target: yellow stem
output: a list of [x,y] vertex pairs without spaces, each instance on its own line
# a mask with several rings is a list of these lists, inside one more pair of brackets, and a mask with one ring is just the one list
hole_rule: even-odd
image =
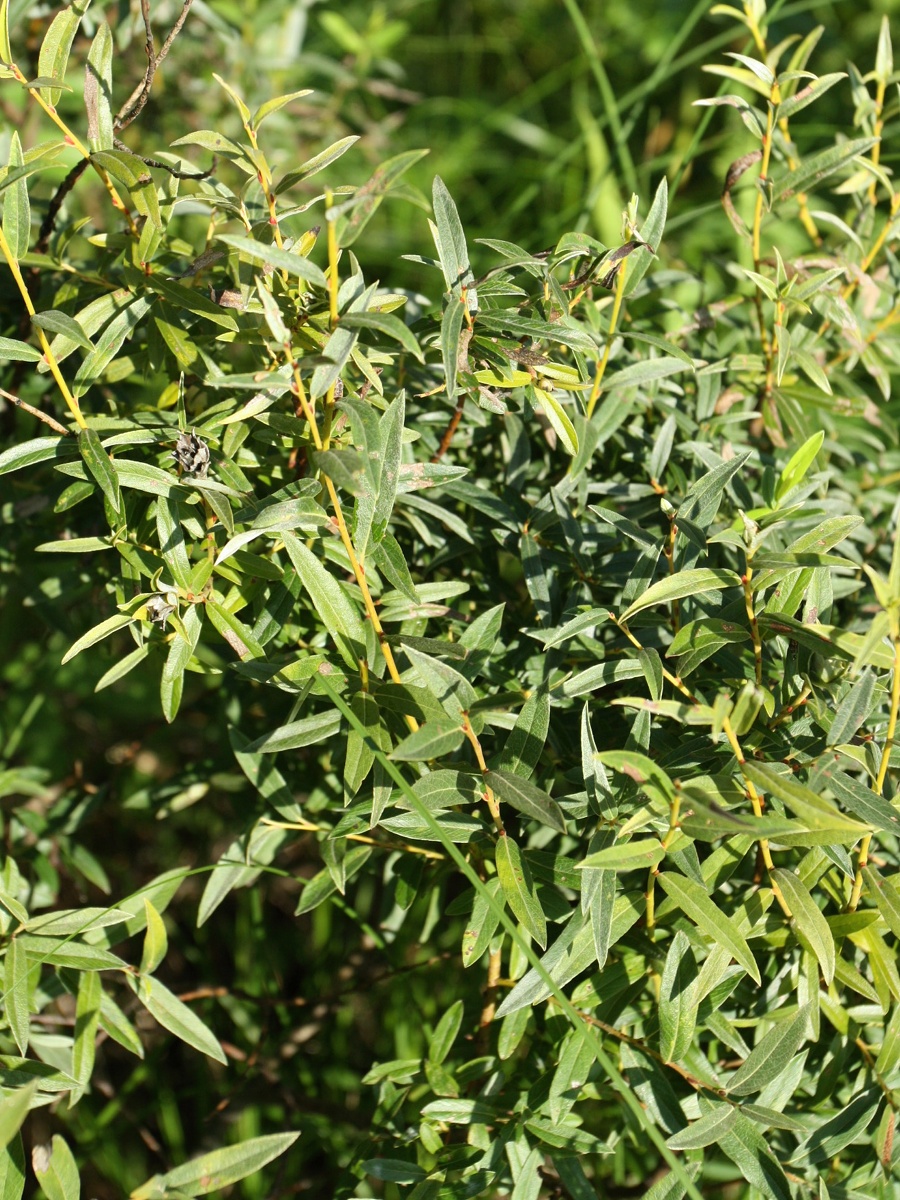
[[[338,303],[339,281],[339,256],[335,222],[326,219],[328,267],[329,318],[332,331],[338,325],[339,319]],[[323,410],[323,447],[327,449],[330,445],[333,416],[335,404],[335,382],[327,390]],[[331,206],[334,196],[329,189],[325,193],[326,212]]]
[[[872,164],[877,167],[880,159],[880,140],[884,126],[883,113],[886,84],[884,80],[878,80],[876,87],[875,111],[876,117],[873,127],[873,136],[879,139],[872,148],[871,153]],[[869,188],[868,197],[870,203],[874,205],[876,201],[877,180],[873,178]]]
[[[388,642],[365,577],[365,572],[356,555],[335,486],[328,475],[322,471],[322,480],[330,498],[338,532],[347,553],[354,576],[361,592],[366,612],[378,639],[380,648],[392,680],[399,684],[400,676],[391,648]],[[291,363],[298,400],[309,427],[314,446],[318,451],[324,447],[314,412],[303,385],[298,362],[294,360],[289,345],[285,349]],[[405,721],[413,732],[419,727],[415,718],[408,714]]]
[[[283,242],[277,216],[276,198],[271,186],[272,180],[264,156],[260,159],[264,165],[260,167],[260,162],[253,160],[257,170],[257,178],[265,198],[269,214],[269,223],[273,230],[273,236],[275,243],[279,248],[283,248]],[[252,147],[254,151],[258,153],[259,149],[256,132],[249,123],[244,122],[244,128]]]
[[[443,862],[444,857],[441,853],[405,843],[388,842],[362,834],[346,834],[346,839],[387,849],[398,850]],[[304,820],[291,822],[262,818],[261,823],[269,827],[288,829],[293,829],[305,832],[330,832],[329,828]]]
[[[883,790],[895,738],[900,706],[900,636],[894,636],[894,651],[893,674],[889,720],[874,789],[879,796],[883,795]],[[867,864],[871,842],[871,835],[867,835],[861,840],[856,872],[847,911],[856,911],[862,891],[864,869]]]
[[587,419],[591,418],[601,392],[602,382],[608,362],[622,304],[624,296],[624,290],[628,260],[624,258],[618,273],[614,302],[603,355],[598,364],[593,386],[586,408]]
[[[769,844],[767,839],[761,838],[759,844],[763,860],[770,877],[770,885],[774,895],[786,917],[790,920],[793,915],[780,889],[775,881],[771,876],[774,866]],[[739,764],[742,767],[746,760],[730,719],[726,717],[723,725],[723,729]],[[745,777],[744,784],[755,816],[760,818],[763,814],[762,803],[753,783]]]
[[[486,775],[488,768],[480,742],[466,716],[463,726],[463,730],[473,749],[482,776]],[[484,781],[484,796],[493,820],[499,834],[503,836],[505,832],[500,812],[499,804],[494,793],[488,784]]]
[[[72,416],[80,428],[86,428],[87,424],[77,399],[73,396],[62,373],[43,330],[39,326],[35,327],[45,359]],[[16,258],[11,249],[0,227],[0,249],[13,275],[29,316],[34,317],[36,312]]]
[[745,606],[749,623],[754,653],[756,684],[762,686],[762,646],[759,628],[754,606],[751,584],[753,572],[748,559],[746,571],[742,578]]
[[[107,173],[92,160],[90,151],[62,119],[54,106],[47,103],[38,88],[26,88],[51,120],[62,132],[66,141],[74,147],[83,157],[89,161],[103,183],[115,208],[121,212],[127,221],[131,234],[137,237],[138,231],[129,211]],[[9,65],[19,83],[26,87],[27,80],[15,63]]]
[[[663,667],[662,673],[664,678],[693,704],[698,703],[695,696],[690,691],[679,677],[673,674]],[[613,617],[616,624],[632,645],[639,650],[643,650],[643,646],[626,625],[617,620]]]

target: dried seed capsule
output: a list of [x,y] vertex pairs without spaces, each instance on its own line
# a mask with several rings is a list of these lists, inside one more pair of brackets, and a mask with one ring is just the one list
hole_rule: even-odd
[[210,460],[210,451],[208,445],[192,433],[182,432],[177,441],[172,454],[186,475],[200,479],[206,478]]
[[162,628],[166,627],[168,617],[175,611],[176,605],[170,602],[167,596],[163,594],[158,594],[153,596],[147,601],[146,608],[148,620]]

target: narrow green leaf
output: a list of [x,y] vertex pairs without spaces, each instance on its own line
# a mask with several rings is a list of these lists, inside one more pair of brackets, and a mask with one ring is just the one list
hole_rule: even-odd
[[169,724],[173,721],[179,709],[182,696],[184,673],[194,653],[202,628],[202,617],[199,605],[191,604],[185,609],[182,620],[169,646],[169,651],[162,672],[160,688],[161,703],[164,716]]
[[479,961],[488,948],[499,923],[500,915],[498,911],[498,894],[501,890],[500,878],[496,877],[486,881],[485,888],[487,895],[480,891],[476,893],[471,914],[463,934],[461,955],[463,967],[466,968]]
[[306,718],[288,723],[246,745],[246,754],[270,754],[318,743],[334,736],[341,726],[341,717],[339,712],[331,710]]
[[285,532],[283,538],[289,556],[322,622],[334,638],[343,659],[355,671],[360,659],[365,659],[366,636],[362,620],[339,584],[317,557],[293,534]]
[[463,337],[464,317],[465,309],[458,297],[451,295],[447,300],[442,317],[440,342],[444,369],[445,388],[448,399],[453,400],[457,395],[457,376],[459,368],[461,338]]
[[146,925],[140,969],[141,973],[148,975],[153,973],[165,957],[168,946],[168,939],[165,925],[161,916],[152,903],[150,899],[145,897],[144,902],[146,918]]
[[75,1035],[73,1049],[73,1074],[79,1085],[70,1097],[70,1106],[73,1106],[85,1091],[92,1075],[95,1059],[96,1034],[99,1022],[102,993],[102,982],[99,972],[82,972],[79,978],[76,1005]]
[[323,271],[308,259],[270,244],[265,244],[245,236],[234,234],[217,234],[216,239],[235,249],[251,262],[262,264],[297,277],[322,288],[327,287],[327,281]]
[[40,971],[35,971],[33,980],[30,979],[30,967],[27,950],[19,938],[13,937],[9,943],[6,953],[4,980],[4,999],[6,1016],[12,1034],[20,1053],[24,1056],[27,1052],[30,1036],[30,1006],[29,1001],[30,985],[37,982]]
[[547,690],[541,689],[532,693],[526,701],[508,737],[496,764],[497,769],[508,771],[526,778],[530,778],[538,763],[548,735],[550,716],[550,696]]
[[640,231],[641,238],[651,249],[639,248],[627,259],[627,272],[624,290],[626,296],[631,295],[636,289],[646,273],[659,249],[666,223],[668,199],[668,182],[664,174],[659,184],[649,211]]
[[729,953],[759,985],[761,978],[758,967],[748,944],[737,928],[733,919],[723,914],[703,889],[691,880],[670,872],[658,875],[658,880],[666,893],[691,921]]
[[436,717],[425,722],[421,727],[404,738],[394,749],[390,757],[396,761],[428,761],[441,758],[454,752],[462,743],[465,736],[460,722],[447,717]]
[[78,438],[79,448],[87,468],[100,487],[113,509],[119,514],[122,510],[122,498],[115,466],[113,462],[102,445],[99,436],[93,428],[84,428],[79,431]]
[[762,1193],[769,1200],[792,1200],[792,1190],[781,1165],[769,1149],[763,1137],[749,1120],[739,1113],[732,1127],[720,1137],[718,1144],[721,1149],[737,1166],[744,1178]]
[[39,1183],[45,1194],[47,1200],[80,1200],[80,1179],[78,1169],[72,1152],[65,1140],[59,1134],[53,1134],[51,1146],[41,1145],[34,1148],[32,1155],[32,1165]]
[[558,804],[545,792],[523,776],[504,769],[488,770],[484,775],[484,780],[501,800],[515,808],[519,811],[562,833],[566,832],[565,820]]
[[131,1200],[159,1200],[169,1194],[192,1197],[217,1192],[240,1180],[256,1173],[291,1147],[300,1135],[298,1131],[257,1137],[208,1153],[164,1174],[153,1177],[131,1193]]
[[90,630],[75,642],[61,659],[61,663],[65,664],[83,650],[95,644],[119,629],[123,628],[133,622],[134,618],[124,613],[118,613],[101,622]]
[[668,950],[660,983],[659,1006],[659,1036],[660,1054],[665,1062],[680,1062],[691,1047],[697,1018],[697,990],[698,970],[686,935],[680,929],[674,936]]
[[824,430],[820,430],[814,434],[796,451],[782,471],[776,491],[776,501],[780,502],[792,488],[802,482],[820,450],[825,436]]
[[87,355],[76,373],[73,389],[80,398],[93,383],[100,379],[126,340],[134,331],[150,309],[153,300],[145,296],[138,296],[119,311],[97,336],[96,344],[93,351]]
[[884,879],[874,866],[868,864],[863,870],[863,874],[870,893],[874,900],[882,917],[890,930],[896,937],[900,937],[900,895],[892,878]]
[[427,150],[410,150],[390,158],[381,163],[367,182],[357,189],[352,198],[327,210],[325,219],[337,221],[337,233],[338,245],[342,248],[349,247],[359,236],[383,200],[390,192],[401,176],[430,151]]
[[[326,167],[339,158],[359,140],[359,135],[353,135],[341,139],[281,178],[274,187],[274,195],[278,195]],[[265,106],[264,104],[254,117],[254,122],[261,119],[259,114]]]
[[826,983],[830,985],[834,977],[835,967],[835,949],[834,938],[823,914],[805,885],[795,872],[776,867],[771,873],[772,881],[780,888],[793,916],[793,925],[799,937],[806,942],[816,956]]
[[[50,78],[63,84],[69,56],[74,38],[83,16],[90,4],[90,0],[74,0],[75,1],[54,17],[41,45],[38,58],[38,75],[43,78]],[[62,93],[59,87],[41,87],[43,100],[52,107],[57,104]]]
[[242,661],[266,656],[264,649],[254,636],[252,631],[234,614],[214,600],[208,599],[205,608],[211,623]]
[[48,963],[55,966],[68,967],[81,971],[124,970],[126,965],[120,957],[99,946],[90,946],[74,940],[70,937],[63,939],[19,933],[18,938],[22,943],[22,948],[28,952],[33,967],[35,963]]
[[873,137],[861,137],[836,144],[817,154],[807,157],[796,167],[787,171],[773,181],[773,203],[795,196],[799,192],[815,190],[821,182],[852,162],[854,158],[864,154],[871,149],[878,139]]
[[9,0],[0,0],[0,63],[9,65],[12,61],[12,56],[9,35]]
[[471,286],[474,282],[465,237],[456,206],[440,176],[435,176],[432,193],[435,222],[433,230],[447,290],[458,299],[463,288],[468,289],[467,305],[470,311],[474,311],[476,307],[475,293]]
[[312,89],[302,89],[270,99],[259,106],[248,123],[256,131],[266,117],[278,111],[296,99],[312,94]]
[[546,918],[536,894],[534,883],[527,863],[522,857],[516,842],[508,834],[499,838],[496,845],[495,854],[498,875],[505,898],[515,916],[542,948],[546,948],[547,940]]
[[745,1096],[760,1091],[784,1071],[796,1052],[807,1038],[809,1031],[809,1006],[802,1006],[791,1019],[778,1021],[755,1046],[743,1064],[727,1081],[727,1090],[730,1095]]
[[668,1138],[667,1143],[673,1150],[683,1150],[700,1149],[717,1143],[720,1138],[732,1128],[738,1116],[738,1109],[728,1104],[716,1104],[713,1109],[687,1127]]
[[460,1030],[464,1011],[463,1000],[456,1000],[442,1016],[435,1028],[429,1042],[428,1057],[431,1062],[438,1064],[443,1063],[447,1057]]
[[372,329],[396,340],[420,362],[424,362],[424,354],[410,328],[398,317],[392,314],[378,312],[370,309],[363,312],[346,313],[341,322],[348,328],[361,330]]
[[[851,843],[871,832],[871,827],[844,816],[838,809],[811,790],[777,771],[769,764],[749,760],[740,766],[744,776],[756,785],[770,792],[784,803],[811,831],[815,831],[835,843]],[[785,844],[795,844],[786,838],[778,837]]]
[[84,96],[87,118],[88,143],[92,152],[113,150],[114,138],[112,102],[112,63],[114,46],[111,29],[106,21],[100,21],[88,55],[85,73]]
[[192,570],[177,503],[169,498],[160,496],[156,505],[156,522],[160,549],[171,576],[180,587],[186,590],[190,588]]
[[[0,360],[7,361],[38,362],[43,356],[41,351],[25,342],[15,339],[0,337]],[[15,454],[22,455],[24,446],[31,443],[24,443],[17,446],[10,447],[3,453],[3,457],[0,461],[0,473],[17,468],[14,466],[6,466],[5,462],[9,461]],[[32,439],[32,441],[53,442],[59,444],[60,439],[56,438]]]
[[553,392],[534,385],[533,390],[535,396],[541,403],[544,413],[557,435],[567,453],[574,456],[578,453],[578,436],[574,425],[568,413]]
[[[5,238],[13,257],[18,261],[27,253],[30,241],[31,213],[28,185],[26,178],[17,178],[9,187],[3,199],[2,227]],[[20,139],[17,130],[12,130],[8,160],[9,173],[25,165]]]
[[107,993],[101,991],[99,1026],[125,1049],[140,1059],[144,1059],[144,1051],[139,1036],[131,1023],[119,1007]]
[[658,838],[642,838],[624,842],[619,842],[588,855],[578,866],[583,869],[600,869],[614,871],[625,871],[640,868],[646,869],[656,866],[665,856],[666,852]]
[[141,976],[136,979],[128,974],[127,979],[141,1002],[161,1026],[192,1047],[223,1064],[227,1061],[221,1046],[205,1024],[198,1018],[194,1012],[157,979],[151,976]]
[[677,599],[742,585],[740,576],[735,572],[722,569],[708,568],[697,568],[683,571],[658,581],[650,587],[621,614],[620,621],[628,621],[637,613],[658,603],[667,603]]
[[[29,1112],[38,1088],[38,1080],[34,1079],[31,1083],[17,1088],[0,1101],[0,1151],[5,1151],[16,1136]],[[4,1167],[10,1164],[7,1156],[6,1164],[0,1162],[0,1197],[4,1200],[8,1200],[9,1194],[5,1186]]]

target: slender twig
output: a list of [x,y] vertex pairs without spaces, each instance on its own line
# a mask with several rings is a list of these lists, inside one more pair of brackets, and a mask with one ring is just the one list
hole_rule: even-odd
[[[71,169],[59,185],[49,203],[47,212],[40,227],[37,242],[35,246],[35,253],[43,254],[47,250],[57,217],[65,199],[85,170],[88,165],[88,159],[84,158],[77,162]],[[35,267],[32,271],[32,276],[39,276],[39,270]]]
[[[900,708],[900,635],[894,635],[894,655],[890,715],[874,790],[880,797],[883,793],[884,785],[895,739]],[[850,899],[847,906],[849,912],[855,911],[860,899],[864,877],[863,872],[868,863],[872,835],[866,835],[861,840],[856,871]]]
[[0,388],[0,395],[7,400],[51,427],[56,432],[65,436],[73,436],[71,432],[49,415],[2,388]]
[[748,619],[754,652],[755,676],[757,685],[761,687],[763,674],[762,665],[762,645],[758,622],[755,610],[752,587],[751,587],[753,571],[748,557],[745,573],[741,577],[743,587],[745,607]]
[[[786,917],[790,920],[793,915],[777,883],[771,874],[775,867],[767,838],[759,838],[760,851],[768,873],[770,885],[774,895]],[[723,729],[740,767],[747,761],[729,718],[725,717]],[[758,818],[763,816],[762,802],[752,781],[744,777],[744,784],[754,815]]]
[[465,393],[461,391],[458,396],[456,406],[442,437],[438,449],[432,456],[430,461],[434,463],[439,462],[450,446],[454,435],[459,425],[465,407]]
[[602,382],[608,362],[620,312],[624,296],[624,291],[628,260],[624,259],[619,269],[614,301],[604,351],[602,357],[598,363],[592,390],[586,406],[586,416],[590,421],[601,393]]
[[158,54],[154,54],[154,44],[149,9],[149,0],[141,0],[141,8],[145,27],[148,62],[144,77],[121,107],[114,120],[114,129],[122,130],[132,123],[144,108],[149,97],[154,77],[187,19],[193,0],[184,0],[182,11],[164,42]]
[[165,171],[172,177],[185,180],[196,180],[201,181],[210,177],[215,171],[217,164],[217,157],[213,157],[212,165],[206,171],[198,172],[181,171],[160,160],[139,154],[130,148],[118,138],[113,139],[115,148],[125,152],[138,159],[147,166]]
[[[40,326],[35,326],[42,350],[51,372],[74,419],[81,428],[86,428],[87,424],[77,399],[70,390],[43,330]],[[16,257],[13,253],[1,228],[0,229],[0,251],[5,259],[14,278],[26,308],[31,318],[37,314]]]

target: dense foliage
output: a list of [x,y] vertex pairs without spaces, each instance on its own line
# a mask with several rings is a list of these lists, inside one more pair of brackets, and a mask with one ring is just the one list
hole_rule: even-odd
[[[900,819],[896,799],[900,697],[900,452],[897,439],[898,199],[885,146],[898,111],[889,22],[863,20],[858,65],[833,64],[836,33],[756,1],[658,16],[673,33],[612,86],[585,6],[565,0],[578,166],[530,115],[471,100],[477,118],[534,151],[524,175],[467,196],[464,168],[503,159],[487,134],[445,151],[439,174],[414,142],[429,113],[390,58],[415,19],[323,9],[309,50],[306,5],[273,3],[259,22],[226,2],[118,17],[76,4],[29,24],[27,4],[0,4],[0,58],[8,152],[0,181],[3,314],[3,649],[0,1102],[0,1195],[163,1197],[207,1194],[448,1197],[900,1197],[894,1130],[900,1080]],[[296,65],[331,81],[324,98],[298,89]],[[539,7],[519,6],[530,43],[542,55]],[[653,108],[656,92],[683,100],[682,125]],[[683,49],[708,14],[717,44]],[[541,66],[546,104],[560,97],[555,67]]]

